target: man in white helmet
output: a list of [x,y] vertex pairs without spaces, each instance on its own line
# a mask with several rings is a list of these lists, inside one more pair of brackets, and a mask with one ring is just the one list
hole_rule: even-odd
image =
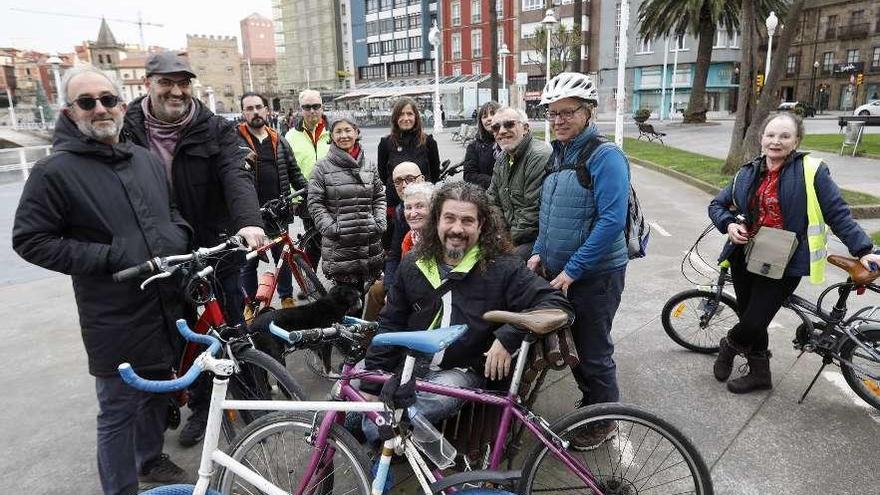
[[[612,321],[619,305],[624,285],[628,251],[624,236],[630,187],[629,166],[622,150],[602,137],[592,120],[598,94],[595,83],[590,76],[578,73],[561,73],[549,81],[543,90],[541,105],[549,105],[547,116],[555,135],[549,169],[542,188],[539,218],[539,232],[528,263],[529,268],[545,275],[554,287],[564,291],[575,309],[576,316],[572,332],[580,360],[573,373],[583,396],[580,405],[618,401],[619,397],[611,334]],[[572,440],[572,447],[581,450],[592,450],[614,436],[616,430],[612,421],[583,431]]]

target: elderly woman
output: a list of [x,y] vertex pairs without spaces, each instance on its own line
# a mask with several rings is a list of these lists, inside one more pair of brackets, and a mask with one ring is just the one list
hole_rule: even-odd
[[496,111],[500,108],[500,104],[494,101],[489,101],[480,107],[477,118],[478,131],[475,139],[468,144],[463,165],[465,181],[477,184],[487,190],[490,184],[496,159],[502,153],[495,141],[494,134],[491,128],[493,118]]
[[360,132],[357,125],[352,119],[342,118],[334,121],[330,127],[332,145],[326,157],[316,163],[309,181],[308,198],[308,210],[322,236],[322,267],[326,276],[336,284],[351,286],[363,294],[366,285],[381,274],[384,257],[380,239],[386,228],[386,207],[384,186],[375,167],[366,165],[363,151],[359,143]]
[[[728,381],[727,388],[734,393],[745,393],[755,390],[772,388],[769,358],[767,327],[787,297],[793,293],[803,276],[809,275],[814,284],[824,280],[825,235],[812,235],[823,230],[825,223],[869,271],[872,263],[880,263],[880,255],[873,253],[874,247],[871,240],[854,220],[825,164],[796,149],[804,135],[803,120],[791,113],[782,113],[767,118],[762,127],[761,149],[762,154],[741,168],[732,182],[709,205],[709,214],[715,226],[730,237],[721,257],[730,261],[732,278],[739,308],[739,321],[721,341],[719,354],[714,364],[713,375],[720,381],[727,381],[732,371],[734,357],[738,354],[746,355],[749,371],[744,376]],[[747,271],[744,247],[762,228],[773,228],[795,233],[797,246],[780,280]]]

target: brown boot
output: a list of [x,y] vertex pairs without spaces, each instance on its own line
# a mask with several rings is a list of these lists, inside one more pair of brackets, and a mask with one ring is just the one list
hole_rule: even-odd
[[746,347],[741,347],[730,340],[727,336],[720,340],[719,346],[720,348],[713,367],[713,374],[717,380],[723,382],[728,379],[732,371],[734,359],[737,354],[746,355],[748,351]]
[[731,380],[727,383],[727,387],[730,392],[738,394],[742,394],[757,390],[764,390],[772,388],[772,384],[769,360],[772,355],[769,350],[765,351],[750,352],[747,356],[749,370],[747,374],[741,377]]

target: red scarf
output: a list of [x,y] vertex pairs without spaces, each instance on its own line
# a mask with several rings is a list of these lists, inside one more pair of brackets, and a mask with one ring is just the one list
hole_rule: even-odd
[[355,143],[348,151],[349,155],[357,161],[359,156],[361,152],[361,148],[359,144]]

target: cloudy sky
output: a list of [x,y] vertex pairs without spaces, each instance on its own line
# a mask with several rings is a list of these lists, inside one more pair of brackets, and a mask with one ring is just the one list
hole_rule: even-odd
[[[147,44],[176,48],[186,47],[186,34],[230,35],[240,37],[239,21],[254,11],[271,19],[271,0],[256,0],[246,1],[234,0],[145,0],[138,2],[123,0],[41,0],[26,2],[18,0],[0,0],[0,46],[22,48],[53,52],[71,52],[73,46],[85,40],[95,40],[100,26],[100,17],[105,16],[118,42],[139,44],[139,32],[136,24],[116,21],[111,19],[122,19],[136,21],[140,12],[144,21],[164,25],[164,27],[144,27],[144,36]],[[96,17],[94,19],[40,14],[17,11],[12,8]]]

